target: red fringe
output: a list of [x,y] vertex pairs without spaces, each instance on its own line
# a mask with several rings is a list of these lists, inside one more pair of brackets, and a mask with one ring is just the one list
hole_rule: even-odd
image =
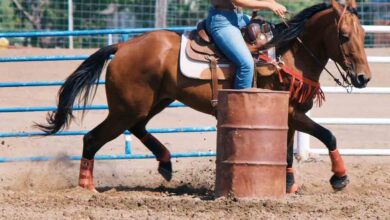
[[[304,77],[300,74],[292,70],[285,66],[280,69],[286,74],[291,75],[290,84],[290,101],[296,101],[300,104],[304,104],[309,101],[313,100],[319,107],[322,105],[325,100],[325,95],[322,90],[319,82],[308,79]],[[264,55],[260,55],[259,58],[267,62],[272,63],[278,67],[280,67],[272,59]],[[278,76],[281,83],[283,83],[281,71],[278,69]]]

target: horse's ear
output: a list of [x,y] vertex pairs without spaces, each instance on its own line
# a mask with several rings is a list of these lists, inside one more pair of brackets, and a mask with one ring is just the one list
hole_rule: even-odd
[[338,14],[339,15],[341,16],[342,12],[343,14],[343,9],[342,5],[341,5],[335,0],[331,0],[332,7]]
[[356,10],[357,6],[356,0],[347,0],[347,6],[352,7],[350,8],[355,8]]

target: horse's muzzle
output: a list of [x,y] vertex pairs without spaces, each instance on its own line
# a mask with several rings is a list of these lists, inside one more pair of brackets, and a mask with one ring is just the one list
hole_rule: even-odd
[[359,73],[361,74],[355,74],[352,76],[351,77],[351,81],[354,87],[359,88],[365,88],[370,80],[371,78],[369,77],[365,74]]

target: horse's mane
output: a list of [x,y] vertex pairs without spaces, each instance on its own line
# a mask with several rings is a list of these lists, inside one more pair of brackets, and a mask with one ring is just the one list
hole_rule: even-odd
[[288,27],[283,23],[275,24],[275,29],[273,30],[274,38],[264,47],[268,48],[276,46],[278,50],[278,54],[284,53],[287,49],[287,47],[291,41],[297,38],[303,31],[305,27],[306,22],[314,15],[319,12],[330,8],[331,6],[325,3],[321,3],[310,7],[305,9],[291,19],[287,21]]

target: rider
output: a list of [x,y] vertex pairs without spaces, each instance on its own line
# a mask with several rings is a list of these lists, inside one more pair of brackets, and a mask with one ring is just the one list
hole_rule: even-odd
[[237,7],[240,7],[254,10],[267,9],[272,11],[279,16],[284,17],[284,13],[286,12],[286,8],[282,5],[273,0],[211,0],[212,6],[209,11],[206,27],[218,47],[227,58],[231,60],[236,65],[237,69],[234,82],[234,89],[244,89],[251,88],[252,84],[254,68],[254,62],[250,52],[240,32],[240,28],[249,24],[249,18],[242,13],[238,11]]

